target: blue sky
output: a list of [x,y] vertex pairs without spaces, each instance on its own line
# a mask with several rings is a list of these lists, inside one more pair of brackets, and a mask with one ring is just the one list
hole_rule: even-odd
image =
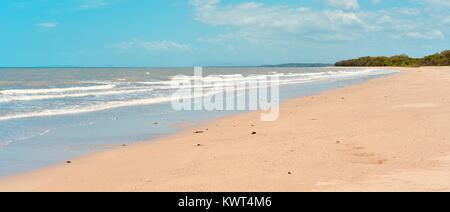
[[236,0],[26,0],[1,0],[0,5],[0,66],[181,66],[204,65],[248,65],[271,64],[294,62],[317,62],[330,63],[343,59],[369,55],[390,55],[406,53],[412,56],[421,56],[450,48],[450,0],[272,0],[258,1]]

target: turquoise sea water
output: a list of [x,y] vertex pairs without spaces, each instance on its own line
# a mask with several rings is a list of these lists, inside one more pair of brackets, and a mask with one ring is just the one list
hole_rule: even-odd
[[[157,138],[177,131],[181,128],[191,126],[212,119],[235,113],[234,111],[173,111],[169,101],[172,93],[179,88],[172,83],[192,78],[193,68],[50,68],[46,69],[30,68],[2,68],[0,72],[0,176],[11,175],[62,162],[67,159],[89,153],[112,148],[119,145]],[[228,83],[243,76],[257,76],[278,75],[281,87],[281,100],[313,94],[323,91],[349,85],[396,72],[370,69],[306,68],[204,68],[205,80]]]

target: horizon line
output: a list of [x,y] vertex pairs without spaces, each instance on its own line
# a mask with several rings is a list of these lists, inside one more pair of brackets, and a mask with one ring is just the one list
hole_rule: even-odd
[[[0,66],[0,69],[11,68],[185,68],[198,67],[195,65],[191,65],[193,66]],[[321,67],[334,66],[335,66],[335,64],[329,63],[283,63],[285,64],[265,65],[212,65],[202,66],[200,67],[213,68],[233,68],[250,67],[254,67],[267,68],[280,66],[287,65],[305,65],[305,67],[309,67],[306,65],[324,65]]]

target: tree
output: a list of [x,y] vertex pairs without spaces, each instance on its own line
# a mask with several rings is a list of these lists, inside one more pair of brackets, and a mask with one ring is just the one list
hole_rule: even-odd
[[340,61],[335,64],[337,66],[397,66],[406,67],[429,66],[450,66],[450,49],[442,52],[427,56],[423,58],[412,58],[405,54],[388,57],[363,57],[355,59]]

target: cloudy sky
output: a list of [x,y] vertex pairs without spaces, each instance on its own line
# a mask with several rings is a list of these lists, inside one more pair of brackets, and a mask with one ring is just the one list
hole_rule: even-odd
[[331,63],[342,59],[370,55],[391,55],[404,53],[417,57],[450,48],[450,0],[267,0],[261,1],[231,0],[21,0],[1,0],[0,5],[0,66],[152,66],[233,65],[248,65],[271,64],[294,62],[316,62]]

